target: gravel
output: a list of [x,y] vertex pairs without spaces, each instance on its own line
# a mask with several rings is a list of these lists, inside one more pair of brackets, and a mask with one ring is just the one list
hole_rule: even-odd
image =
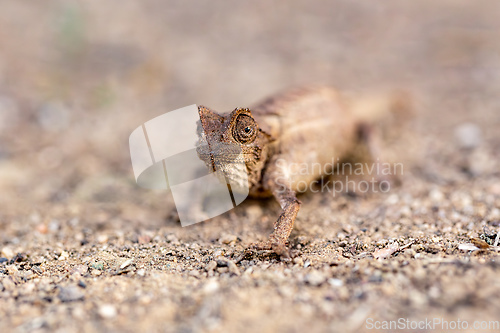
[[[288,2],[271,10],[267,2],[243,2],[234,7],[214,1],[191,6],[151,1],[116,4],[112,2],[81,2],[74,6],[55,1],[27,6],[17,1],[3,3],[0,21],[0,107],[8,124],[0,124],[0,332],[368,332],[370,320],[429,320],[498,322],[500,307],[499,251],[500,201],[499,77],[492,69],[500,67],[494,50],[500,47],[498,15],[500,5],[462,1],[453,5],[431,1],[382,3],[337,1],[328,4]],[[171,193],[141,189],[134,183],[127,143],[131,131],[143,122],[188,103],[203,103],[222,111],[242,107],[278,90],[308,82],[326,83],[368,94],[387,86],[407,91],[414,109],[408,120],[390,119],[380,124],[382,160],[404,164],[404,172],[393,179],[388,193],[306,193],[300,196],[302,204],[290,241],[292,260],[284,260],[269,251],[248,251],[249,245],[267,238],[281,210],[274,200],[248,200],[233,210],[212,220],[181,228]],[[37,22],[36,29],[21,29],[19,22]]]

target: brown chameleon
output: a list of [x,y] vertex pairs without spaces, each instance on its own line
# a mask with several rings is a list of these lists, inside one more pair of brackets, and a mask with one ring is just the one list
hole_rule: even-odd
[[[232,163],[218,160],[218,167],[223,170],[224,176],[234,183],[241,179],[241,173],[246,172],[250,197],[267,197],[274,196],[283,210],[274,225],[274,230],[267,241],[253,245],[253,248],[271,250],[285,257],[289,256],[289,251],[286,245],[301,204],[296,196],[298,183],[311,183],[321,177],[323,168],[312,167],[316,165],[324,166],[338,156],[341,160],[350,154],[360,144],[368,146],[368,152],[373,153],[374,148],[370,136],[370,124],[375,117],[373,113],[366,110],[331,88],[325,87],[317,87],[292,90],[272,97],[250,109],[246,108],[238,108],[225,115],[220,115],[206,107],[198,106],[201,123],[211,150],[211,154],[204,154],[204,162],[215,171],[214,154],[219,156],[224,155],[227,144],[238,145],[241,149],[246,169],[232,167]],[[380,103],[367,109],[386,109],[390,107],[386,98]],[[311,165],[310,172],[299,172],[298,166]]]

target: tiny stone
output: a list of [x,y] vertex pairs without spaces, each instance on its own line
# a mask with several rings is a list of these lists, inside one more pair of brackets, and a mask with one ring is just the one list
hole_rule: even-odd
[[11,259],[10,263],[22,262],[27,260],[27,258],[26,254],[22,253],[18,253]]
[[80,290],[80,289],[75,286],[70,286],[66,287],[60,287],[60,291],[58,296],[61,301],[64,302],[80,301],[84,299],[84,294]]
[[101,234],[97,236],[96,239],[97,242],[103,244],[101,243],[106,243],[108,240],[108,236],[104,234]]
[[41,223],[36,226],[35,230],[42,234],[46,234],[48,233],[48,229],[46,225],[43,223]]
[[69,253],[66,251],[62,251],[60,256],[59,256],[58,260],[61,261],[65,260],[69,258]]
[[343,285],[343,281],[339,279],[334,278],[330,278],[329,280],[328,278],[328,283],[333,286],[336,287],[342,287]]
[[9,259],[14,257],[14,251],[8,247],[5,247],[0,251],[0,255],[5,256],[3,257],[9,258]]
[[98,312],[100,316],[104,319],[110,319],[116,317],[117,313],[117,311],[115,307],[112,305],[106,304],[100,306]]
[[235,235],[228,234],[224,234],[219,240],[222,244],[229,244],[233,242],[236,242],[237,238]]
[[207,264],[205,268],[207,272],[212,271],[217,267],[217,262],[212,260],[213,261],[211,261]]
[[471,123],[465,123],[455,128],[455,136],[458,143],[461,148],[474,148],[480,145],[482,138],[481,139],[482,133],[480,127],[475,124]]
[[444,195],[443,194],[440,190],[436,189],[434,189],[430,191],[429,196],[432,201],[437,203],[442,201],[444,199]]
[[236,264],[232,261],[228,261],[228,264],[229,272],[238,276],[241,275],[240,271]]
[[91,271],[91,275],[96,276],[97,276],[101,275],[101,271],[96,269],[94,269]]
[[218,267],[226,267],[228,263],[228,261],[225,257],[221,256],[217,256],[219,257],[215,257],[215,261],[216,261]]
[[146,271],[143,269],[139,269],[136,273],[137,275],[142,277],[145,276]]
[[8,262],[8,259],[4,257],[0,257],[0,264],[2,264]]
[[326,276],[322,273],[320,271],[314,270],[309,273],[304,277],[304,281],[309,284],[313,286],[318,286],[322,284],[322,283],[326,281]]
[[12,265],[7,266],[7,271],[9,275],[17,276],[19,271],[17,267],[16,266],[11,264]]
[[211,294],[215,292],[219,289],[219,284],[216,280],[212,279],[211,279],[204,285],[203,290],[206,294]]
[[133,261],[134,260],[131,259],[127,260],[123,263],[120,265],[120,269],[123,269],[127,267],[133,263]]

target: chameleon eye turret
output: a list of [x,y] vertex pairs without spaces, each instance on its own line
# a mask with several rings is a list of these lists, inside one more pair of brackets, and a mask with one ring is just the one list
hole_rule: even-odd
[[236,123],[233,130],[233,135],[236,140],[241,143],[244,144],[252,143],[255,139],[257,134],[257,127],[254,119],[248,115],[244,114],[240,114],[236,119]]

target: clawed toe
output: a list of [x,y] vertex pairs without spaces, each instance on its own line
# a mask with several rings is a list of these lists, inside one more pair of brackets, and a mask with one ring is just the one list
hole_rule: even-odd
[[268,240],[269,241],[255,243],[251,245],[250,244],[250,249],[259,250],[264,250],[271,251],[277,254],[283,258],[287,259],[291,258],[291,256],[290,249],[284,244],[276,243],[272,243],[272,242]]

